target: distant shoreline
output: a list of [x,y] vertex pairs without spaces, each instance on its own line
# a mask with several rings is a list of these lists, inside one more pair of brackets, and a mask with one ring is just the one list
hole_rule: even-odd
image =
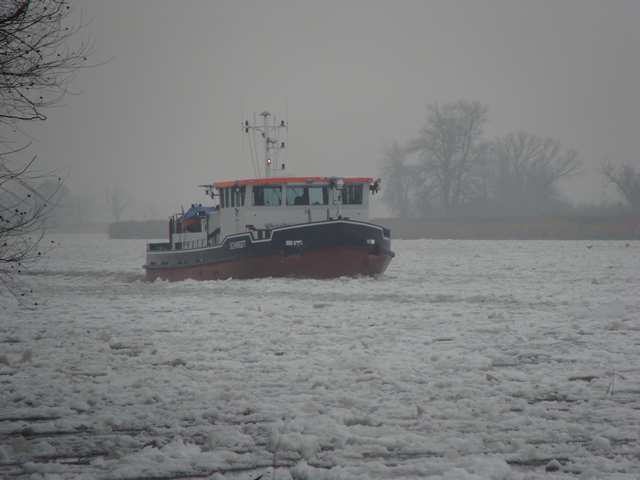
[[[455,219],[440,219],[418,220],[394,218],[371,219],[372,223],[380,224],[391,229],[393,239],[458,239],[481,240],[625,240],[640,239],[640,215],[622,215],[613,217],[591,216],[551,216],[524,218],[502,217],[479,219],[475,218]],[[109,237],[116,239],[161,239],[168,236],[167,220],[148,220],[146,221],[128,221],[109,224],[107,231]],[[81,232],[77,227],[73,232]]]
[[378,222],[391,229],[393,238],[412,239],[453,239],[488,240],[625,240],[640,239],[640,215],[627,215],[618,217],[602,217],[568,216],[520,218],[505,217],[482,219],[447,219],[412,221],[404,219],[377,219]]

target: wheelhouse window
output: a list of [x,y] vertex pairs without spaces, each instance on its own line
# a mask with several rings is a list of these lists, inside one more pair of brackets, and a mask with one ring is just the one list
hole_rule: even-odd
[[328,187],[324,186],[312,186],[308,188],[309,205],[328,205],[329,202]]
[[286,186],[286,204],[290,206],[293,205],[308,205],[309,203],[308,191],[306,187],[302,186]]
[[352,184],[350,185],[345,185],[343,189],[342,196],[342,204],[363,204],[363,184]]
[[253,188],[254,206],[278,206],[282,205],[282,190],[281,186],[254,186]]
[[245,198],[246,186],[241,186],[239,187],[225,188],[220,190],[220,199],[221,207],[224,208],[245,206]]
[[328,205],[328,188],[320,186],[287,186],[286,191],[286,204],[290,206],[293,205]]
[[244,206],[245,200],[245,192],[246,186],[242,186],[240,187],[236,187],[232,189],[231,198],[231,206],[237,207]]

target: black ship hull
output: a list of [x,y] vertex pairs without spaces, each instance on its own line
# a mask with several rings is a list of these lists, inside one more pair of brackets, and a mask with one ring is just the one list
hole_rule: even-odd
[[181,250],[153,248],[147,253],[146,276],[148,280],[163,279],[172,281],[188,279],[209,280],[233,278],[290,277],[317,278],[331,278],[343,276],[378,275],[384,272],[394,255],[390,248],[390,232],[379,225],[345,219],[327,221],[285,226],[262,231],[258,230],[227,236],[219,246],[195,249]]

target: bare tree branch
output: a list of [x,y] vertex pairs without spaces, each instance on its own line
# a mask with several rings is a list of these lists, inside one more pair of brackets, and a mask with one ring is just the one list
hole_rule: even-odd
[[437,104],[429,105],[427,122],[419,137],[409,144],[409,151],[420,152],[422,156],[424,172],[430,185],[438,191],[442,208],[448,212],[458,207],[471,196],[474,184],[473,171],[474,163],[479,160],[484,149],[482,139],[482,129],[487,119],[487,107],[479,103],[462,100],[441,106]]
[[625,164],[617,166],[610,162],[605,162],[601,167],[601,172],[609,182],[616,186],[618,190],[622,195],[631,208],[635,211],[640,211],[640,169],[630,164]]
[[68,42],[83,26],[69,26],[71,8],[68,0],[14,0],[7,2],[5,15],[0,21],[0,121],[7,123],[47,119],[42,110],[59,102],[67,92],[69,83],[78,69],[84,67],[91,49],[90,44],[82,42],[73,49]]
[[498,138],[492,143],[493,163],[490,173],[494,200],[499,209],[505,211],[530,212],[534,213],[551,205],[556,196],[557,182],[562,178],[576,173],[581,165],[575,150],[564,150],[559,142],[554,139],[540,137],[523,132],[508,134]]
[[[72,41],[83,25],[72,21],[70,0],[4,0],[0,5],[0,143],[7,144],[21,129],[20,125],[27,122],[47,119],[44,110],[59,103],[67,93],[75,72],[85,66],[92,48],[90,43],[80,41],[72,46]],[[0,152],[0,284],[11,285],[11,280],[27,261],[37,258],[44,253],[40,242],[44,234],[44,223],[54,207],[62,182],[61,178],[53,179],[47,174],[39,174],[34,171],[35,156],[23,160],[19,157],[28,148],[29,144]],[[44,191],[38,186],[46,180],[53,186]]]

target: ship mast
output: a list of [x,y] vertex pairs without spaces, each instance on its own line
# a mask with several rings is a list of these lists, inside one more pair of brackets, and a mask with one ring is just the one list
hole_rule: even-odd
[[[242,127],[249,140],[251,158],[254,169],[257,176],[262,176],[267,178],[271,177],[274,172],[285,170],[285,163],[280,161],[281,152],[285,149],[288,130],[288,124],[283,120],[278,121],[269,111],[264,111],[257,116],[254,114],[253,122],[245,121]],[[262,151],[263,158],[260,158],[259,150]]]

